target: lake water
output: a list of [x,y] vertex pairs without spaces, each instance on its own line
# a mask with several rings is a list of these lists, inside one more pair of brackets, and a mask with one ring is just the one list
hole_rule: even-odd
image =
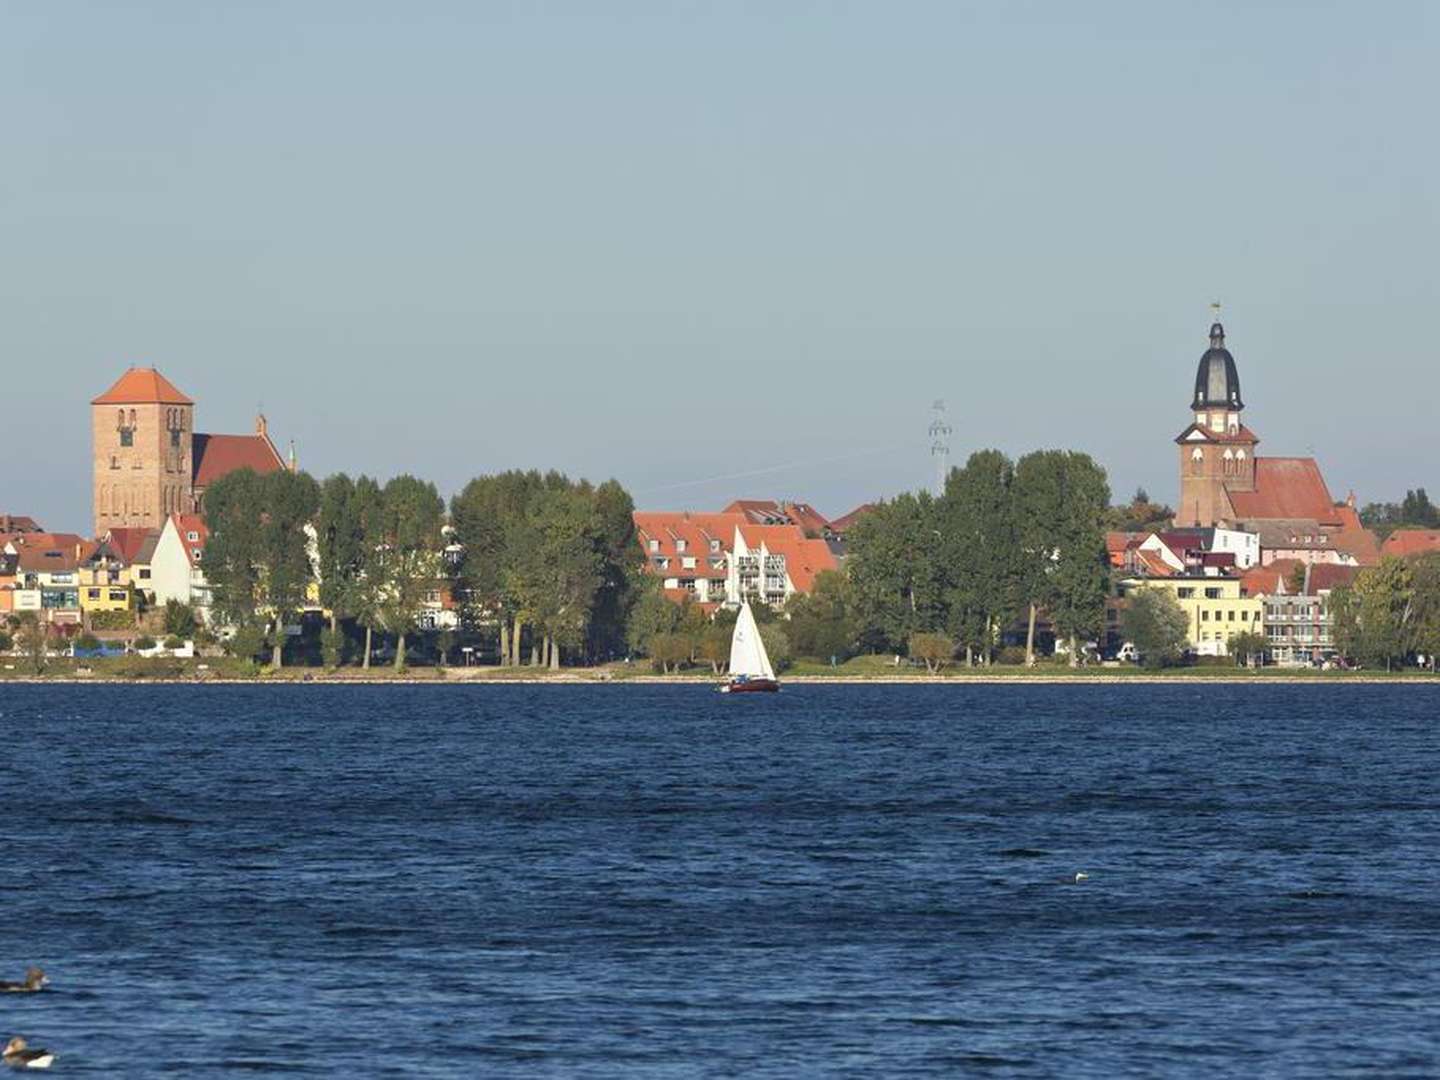
[[1309,1076],[1440,1075],[1440,783],[1436,778],[1440,688],[1355,686],[796,686],[777,696],[723,697],[702,686],[236,687],[28,687],[0,686],[6,752],[0,886],[0,979],[41,963],[53,982],[44,995],[0,995],[0,1036],[21,1034],[60,1053],[55,1072],[199,1077],[249,1071],[358,1076]]

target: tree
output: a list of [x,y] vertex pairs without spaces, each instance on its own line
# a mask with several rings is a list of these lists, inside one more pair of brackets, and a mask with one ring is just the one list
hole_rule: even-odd
[[512,471],[496,475],[475,477],[451,502],[451,523],[462,550],[458,580],[467,620],[498,622],[502,666],[520,663],[520,614],[517,600],[506,588],[515,563],[529,541],[526,517],[534,494],[544,486],[544,478],[537,472]]
[[938,510],[944,562],[948,572],[948,630],[966,651],[968,660],[978,654],[984,664],[990,663],[1000,626],[1012,616],[1018,605],[1017,589],[1020,566],[1016,543],[1013,501],[1014,467],[1010,459],[998,450],[982,450],[971,455],[963,469],[951,470]]
[[382,493],[379,555],[377,568],[381,585],[378,608],[381,622],[397,639],[394,667],[398,672],[405,668],[407,635],[412,631],[427,595],[436,588],[441,576],[441,535],[445,506],[434,485],[403,473],[387,483]]
[[1025,663],[1033,666],[1036,614],[1043,607],[1051,612],[1057,631],[1071,638],[1071,664],[1077,663],[1076,636],[1098,630],[1103,613],[1108,576],[1108,559],[1105,548],[1104,521],[1110,495],[1104,471],[1086,454],[1048,449],[1027,454],[1016,465],[1014,485],[1015,529],[1021,566],[1018,578],[1028,609]]
[[285,631],[305,602],[314,571],[310,557],[308,527],[319,503],[319,487],[310,475],[283,470],[262,475],[246,468],[222,476],[206,492],[206,520],[210,531],[205,567],[216,611],[226,623],[237,626],[264,618],[274,667],[282,666]]
[[1160,668],[1177,662],[1183,653],[1188,640],[1188,619],[1174,594],[1168,588],[1141,586],[1130,591],[1120,621],[1121,631],[1125,640],[1133,644],[1139,653],[1143,664],[1152,668]]
[[507,587],[544,635],[542,661],[553,670],[560,667],[561,646],[572,647],[582,645],[596,595],[604,581],[602,548],[603,542],[589,491],[556,482],[534,495],[527,517],[529,544],[518,553],[507,580]]
[[709,663],[714,674],[722,674],[728,665],[733,630],[711,624],[700,637],[696,647],[696,653],[699,659]]
[[17,616],[17,629],[15,637],[15,643],[22,655],[28,662],[34,674],[38,675],[43,673],[46,667],[47,645],[47,629],[35,611],[24,611]]
[[956,647],[954,641],[942,634],[934,633],[921,633],[912,636],[909,643],[909,655],[923,661],[929,674],[938,674],[944,666],[953,660]]
[[[832,657],[845,659],[853,655],[861,627],[859,618],[854,614],[855,602],[849,580],[843,572],[827,570],[817,574],[809,594],[797,594],[788,601],[785,611],[788,621],[786,630],[793,649],[798,655],[823,659]],[[729,644],[729,633],[722,630],[727,657]]]
[[1105,604],[1109,586],[1109,561],[1105,538],[1104,517],[1110,495],[1105,471],[1086,454],[1070,453],[1065,457],[1062,479],[1064,513],[1055,526],[1056,550],[1050,578],[1051,613],[1056,633],[1069,638],[1069,665],[1076,668],[1079,658],[1079,639],[1099,636],[1103,623]]
[[1165,528],[1174,520],[1175,512],[1170,506],[1153,502],[1145,489],[1141,487],[1137,489],[1129,505],[1109,507],[1105,515],[1105,528],[1120,532],[1148,532]]
[[[343,662],[344,636],[340,629],[341,621],[358,616],[362,600],[363,577],[366,566],[366,539],[365,514],[370,496],[368,488],[362,497],[359,486],[344,472],[326,478],[321,485],[319,510],[315,526],[317,571],[319,580],[319,601],[330,613],[328,636],[322,633],[322,649],[327,664],[334,667]],[[367,478],[361,477],[361,484],[367,484]]]
[[927,491],[916,494],[905,494],[879,505],[858,522],[847,535],[847,563],[864,645],[876,648],[901,648],[914,632],[937,629],[945,624],[944,585],[939,552],[940,529],[935,502]]
[[757,622],[757,628],[773,669],[778,672],[789,666],[792,654],[789,638],[778,622]]
[[354,619],[365,629],[364,649],[362,668],[368,669],[371,665],[374,630],[384,628],[383,605],[386,594],[384,555],[386,551],[386,524],[383,492],[377,481],[367,476],[360,476],[355,483],[351,509],[359,532],[361,549],[351,583],[348,599]]
[[1415,615],[1414,575],[1410,564],[1400,558],[1386,557],[1378,565],[1361,571],[1349,586],[1337,589],[1331,594],[1330,603],[1333,614],[1333,630],[1338,650],[1364,664],[1392,669],[1394,662],[1403,660],[1414,647]]
[[1256,666],[1257,662],[1263,663],[1268,644],[1264,635],[1253,631],[1244,631],[1231,636],[1228,642],[1228,650],[1239,666]]
[[1440,553],[1429,553],[1413,560],[1411,564],[1413,599],[1413,646],[1415,651],[1424,655],[1432,672],[1437,671],[1437,656],[1440,652]]
[[667,674],[677,669],[690,658],[692,645],[690,639],[678,633],[662,633],[654,636],[647,644],[647,652],[653,662],[659,665],[662,672]]
[[643,655],[648,655],[651,642],[657,637],[674,633],[678,628],[680,620],[680,608],[664,596],[659,579],[648,576],[640,586],[640,595],[631,612],[627,627],[626,641],[631,651]]
[[164,610],[164,628],[167,635],[183,639],[191,639],[196,635],[197,625],[193,609],[188,605],[177,599],[171,598],[166,603]]

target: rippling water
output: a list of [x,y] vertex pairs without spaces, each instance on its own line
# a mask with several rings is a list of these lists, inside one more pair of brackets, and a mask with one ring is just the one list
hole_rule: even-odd
[[44,995],[0,995],[0,1030],[58,1050],[57,1071],[206,1076],[249,1070],[327,1075],[539,1076],[804,1075],[904,1076],[1435,1075],[1440,1072],[1440,817],[1436,687],[1313,686],[802,686],[778,695],[725,698],[698,687],[0,687],[7,754],[0,827],[0,979],[41,963],[54,984]]

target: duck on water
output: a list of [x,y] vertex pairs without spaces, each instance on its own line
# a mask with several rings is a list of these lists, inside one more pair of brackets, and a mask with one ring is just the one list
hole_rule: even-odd
[[0,981],[0,992],[22,993],[31,992],[39,992],[49,981],[41,969],[33,966],[27,970],[24,982]]
[[40,1048],[30,1048],[23,1037],[13,1037],[6,1045],[3,1052],[3,1061],[5,1065],[15,1068],[48,1068],[54,1060],[55,1056],[51,1051]]

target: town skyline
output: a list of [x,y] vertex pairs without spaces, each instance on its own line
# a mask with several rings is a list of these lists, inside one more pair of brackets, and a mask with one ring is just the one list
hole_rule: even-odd
[[[1217,298],[1270,454],[1318,454],[1336,494],[1387,501],[1426,481],[1416,449],[1431,425],[1428,395],[1409,392],[1434,363],[1429,322],[1440,296],[1429,255],[1440,239],[1433,183],[1440,150],[1421,137],[1438,83],[1426,4],[1315,11],[1243,8],[1191,14],[1127,2],[1092,11],[918,3],[904,10],[798,4],[779,9],[492,9],[440,2],[422,19],[400,19],[379,6],[311,4],[281,20],[262,10],[125,11],[51,5],[7,14],[0,82],[15,115],[0,221],[11,256],[0,269],[0,319],[11,364],[28,376],[8,418],[6,507],[61,529],[87,520],[87,401],[131,364],[156,366],[201,403],[205,430],[247,431],[262,407],[283,451],[292,437],[308,470],[431,475],[448,494],[475,472],[530,466],[619,477],[645,506],[714,508],[737,496],[801,498],[831,512],[930,482],[926,428],[933,399],[948,402],[955,463],[972,447],[1075,446],[1106,466],[1114,490],[1174,498],[1173,468],[1165,453]],[[691,484],[741,472],[745,483]]]

